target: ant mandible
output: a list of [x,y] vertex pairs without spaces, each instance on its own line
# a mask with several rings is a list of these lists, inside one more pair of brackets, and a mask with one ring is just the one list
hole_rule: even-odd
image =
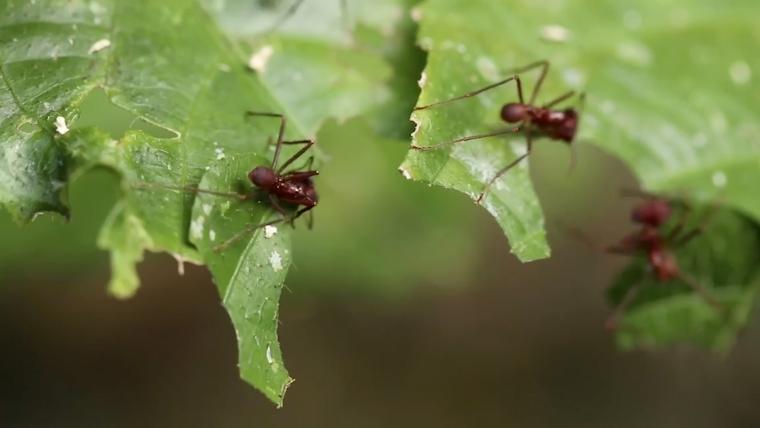
[[[276,113],[256,112],[250,111],[246,114],[251,117],[269,117],[278,118],[280,122],[275,152],[270,166],[257,166],[248,174],[248,178],[256,187],[260,191],[267,195],[271,205],[282,217],[268,222],[255,225],[250,225],[242,231],[220,244],[214,247],[214,252],[221,252],[250,233],[260,228],[284,222],[290,222],[292,226],[295,220],[304,214],[311,211],[318,203],[318,197],[312,177],[319,175],[318,170],[311,170],[315,156],[310,156],[306,165],[306,170],[292,170],[285,172],[286,168],[301,157],[316,143],[311,139],[285,141],[284,136],[287,122],[284,115]],[[234,198],[243,201],[253,199],[257,196],[253,192],[249,194],[242,194],[231,192],[221,192],[197,188],[190,186],[181,187],[144,183],[138,183],[134,187],[138,188],[159,187],[193,193],[203,193],[217,196]],[[282,145],[304,145],[285,162],[278,166]],[[282,202],[299,208],[291,214],[283,207]],[[313,215],[311,212],[308,226],[311,230],[313,224]]]
[[[428,146],[411,145],[412,149],[422,151],[436,150],[454,144],[523,131],[526,139],[527,151],[501,169],[491,178],[477,198],[476,202],[481,203],[493,183],[512,168],[529,156],[532,150],[533,136],[542,136],[572,145],[579,123],[580,113],[575,108],[555,109],[557,105],[575,95],[575,91],[570,91],[541,106],[535,105],[536,100],[549,69],[550,65],[547,60],[542,60],[514,70],[513,76],[471,92],[449,99],[421,106],[415,107],[415,111],[425,110],[476,96],[515,80],[517,90],[518,102],[511,102],[504,105],[500,112],[500,118],[504,121],[511,124],[519,124],[519,126],[485,134],[462,137],[452,141]],[[537,68],[541,69],[538,79],[532,91],[527,104],[523,96],[522,82],[519,75]],[[581,93],[579,105],[583,104],[584,96]]]
[[[673,227],[666,235],[663,231],[663,227],[673,216],[673,200],[642,192],[626,192],[627,195],[643,198],[631,211],[631,221],[642,228],[626,236],[618,243],[603,249],[608,253],[632,256],[644,254],[648,264],[657,280],[662,283],[679,280],[685,283],[700,295],[709,304],[718,310],[722,310],[722,305],[697,281],[680,270],[672,250],[684,245],[703,232],[706,225],[713,211],[707,212],[699,225],[692,230],[685,230],[690,209],[686,203],[682,201],[684,212]],[[606,322],[606,327],[610,330],[617,329],[620,317],[636,298],[642,285],[636,284],[629,289]]]

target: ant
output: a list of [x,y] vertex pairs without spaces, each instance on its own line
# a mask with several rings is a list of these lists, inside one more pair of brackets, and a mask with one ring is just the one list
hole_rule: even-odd
[[[310,212],[308,225],[309,230],[313,227],[313,215],[311,211],[318,203],[318,197],[312,178],[320,174],[317,170],[311,170],[315,156],[310,156],[304,170],[293,169],[289,171],[285,171],[287,167],[304,155],[315,143],[312,139],[285,141],[286,118],[282,114],[250,111],[245,114],[250,117],[272,117],[281,120],[274,155],[270,166],[257,166],[249,172],[248,178],[257,189],[267,195],[272,207],[281,214],[280,218],[268,222],[255,225],[250,225],[242,231],[220,244],[214,247],[214,251],[218,253],[223,251],[233,244],[252,232],[260,228],[283,222],[289,222],[294,227],[294,221],[305,213]],[[145,183],[139,183],[133,186],[139,188],[158,187],[192,193],[203,193],[217,196],[234,198],[243,201],[256,198],[255,192],[245,194],[207,190],[189,186],[180,187]],[[278,166],[282,145],[304,145],[300,149],[283,163]],[[298,207],[295,212],[291,214],[283,207],[282,202]]]
[[[687,231],[686,226],[690,209],[686,202],[681,201],[684,212],[669,232],[663,233],[663,227],[673,216],[673,206],[675,201],[643,192],[624,192],[628,196],[643,198],[631,211],[631,221],[640,226],[640,229],[624,237],[619,243],[607,247],[603,250],[608,253],[632,256],[644,254],[651,270],[658,281],[662,283],[679,280],[685,283],[700,295],[709,304],[718,310],[723,310],[722,305],[696,280],[680,270],[672,250],[684,245],[702,233],[712,214],[712,210],[706,213],[699,226]],[[640,283],[629,289],[606,322],[606,329],[616,330],[621,316],[627,308],[636,298],[640,290]]]
[[[508,124],[519,124],[519,126],[485,134],[464,137],[448,142],[427,146],[411,145],[412,149],[422,151],[436,150],[449,145],[495,136],[523,131],[526,139],[527,148],[526,152],[501,169],[491,178],[475,201],[480,204],[495,181],[523,160],[531,153],[534,136],[544,136],[550,139],[560,141],[572,146],[579,123],[579,111],[574,108],[554,109],[557,105],[567,100],[575,95],[575,91],[570,91],[541,106],[535,104],[542,85],[549,71],[550,63],[545,59],[514,70],[513,76],[460,96],[426,105],[415,107],[414,112],[429,109],[476,96],[515,80],[517,90],[518,102],[511,102],[503,105],[499,117]],[[527,103],[523,96],[522,82],[519,75],[540,67],[540,74]],[[582,106],[585,97],[582,93],[578,104]]]

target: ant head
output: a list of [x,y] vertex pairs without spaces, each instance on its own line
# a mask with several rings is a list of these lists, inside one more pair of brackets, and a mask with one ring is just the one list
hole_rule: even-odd
[[528,112],[528,108],[525,104],[517,103],[508,103],[503,106],[500,114],[502,119],[506,122],[511,123],[515,123],[523,121],[526,117]]
[[262,166],[258,166],[249,173],[249,179],[258,187],[264,189],[269,189],[273,187],[277,181],[277,173],[269,167]]
[[652,199],[639,203],[633,210],[631,216],[632,221],[638,223],[654,227],[662,226],[670,217],[672,212],[672,209],[669,202],[663,199]]

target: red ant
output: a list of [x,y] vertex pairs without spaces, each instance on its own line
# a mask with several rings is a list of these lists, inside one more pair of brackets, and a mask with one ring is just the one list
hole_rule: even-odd
[[[306,170],[292,170],[285,172],[285,169],[302,156],[315,144],[313,140],[309,139],[290,141],[284,141],[286,122],[284,115],[276,113],[254,112],[248,111],[247,116],[272,117],[279,118],[280,124],[276,146],[271,166],[256,166],[248,175],[249,180],[262,192],[267,195],[272,207],[283,216],[279,219],[256,225],[250,225],[242,231],[224,242],[214,247],[214,252],[221,252],[248,234],[260,228],[283,222],[290,222],[292,226],[295,220],[307,212],[311,211],[318,203],[318,196],[312,178],[320,174],[317,170],[311,170],[314,159],[311,155],[307,161]],[[189,186],[183,187],[170,186],[147,183],[138,183],[134,187],[139,188],[158,187],[194,193],[205,193],[210,195],[234,198],[243,201],[256,198],[254,193],[246,194],[212,191]],[[281,149],[283,145],[304,145],[300,149],[282,164],[278,166]],[[299,207],[294,213],[289,215],[281,203],[285,203]],[[308,226],[311,230],[313,224],[313,215],[310,215]]]
[[[644,199],[633,208],[631,215],[631,221],[641,226],[641,228],[625,237],[617,244],[604,248],[604,252],[632,256],[645,253],[649,265],[657,280],[664,283],[674,280],[681,280],[703,297],[705,301],[718,310],[722,310],[722,305],[696,280],[680,271],[672,249],[684,245],[703,232],[704,228],[712,213],[708,212],[702,220],[700,225],[690,231],[685,231],[689,207],[683,202],[685,212],[668,233],[664,234],[662,228],[673,217],[673,205],[674,201],[642,192],[627,193]],[[620,318],[629,305],[634,301],[640,290],[640,283],[631,287],[606,322],[606,327],[610,330],[616,330]]]
[[[555,110],[555,106],[575,95],[575,91],[570,91],[541,106],[536,106],[535,102],[541,87],[549,70],[550,65],[548,61],[542,60],[514,70],[513,76],[482,88],[450,99],[426,105],[415,107],[415,111],[425,110],[475,96],[515,80],[517,90],[518,102],[505,103],[500,112],[500,118],[507,123],[520,125],[516,127],[485,134],[463,137],[452,141],[429,146],[423,146],[411,145],[412,149],[422,151],[435,150],[449,145],[522,131],[524,131],[527,147],[526,152],[497,172],[489,181],[477,199],[477,204],[481,202],[495,181],[524,159],[532,152],[533,134],[564,142],[571,145],[575,137],[579,122],[579,112],[572,108],[566,108],[562,110]],[[521,80],[519,75],[539,67],[541,71],[527,104],[524,100]],[[583,103],[584,95],[581,93],[579,105]]]

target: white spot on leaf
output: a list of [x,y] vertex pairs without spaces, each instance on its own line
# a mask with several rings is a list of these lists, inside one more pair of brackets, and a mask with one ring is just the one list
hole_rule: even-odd
[[563,43],[567,41],[570,37],[570,31],[566,27],[559,25],[547,25],[541,28],[541,36],[543,40],[551,42],[559,43]]
[[258,72],[264,72],[267,64],[274,51],[271,45],[265,45],[257,51],[253,53],[249,60],[248,65],[249,68]]
[[265,238],[269,239],[276,235],[278,231],[277,227],[273,225],[268,225],[264,227],[264,234]]
[[491,59],[487,57],[481,56],[476,61],[476,67],[482,76],[486,78],[489,81],[497,81],[500,77],[497,66],[495,64]]
[[411,19],[415,22],[419,22],[423,19],[423,14],[422,9],[418,6],[416,6],[411,9],[410,14]]
[[268,363],[271,364],[275,361],[274,360],[272,354],[271,346],[268,345],[266,351],[266,358]]
[[108,39],[100,39],[92,44],[88,51],[89,54],[92,54],[98,52],[111,46],[111,41]]
[[585,77],[583,73],[576,69],[572,68],[568,68],[563,70],[562,75],[565,81],[571,86],[578,87],[583,85],[585,81]]
[[746,62],[742,61],[736,61],[730,65],[729,69],[729,73],[730,77],[734,84],[739,85],[744,85],[748,84],[751,80],[752,76],[752,71],[750,67]]
[[209,240],[213,242],[216,238],[216,234],[214,230],[209,230]]
[[191,221],[190,228],[191,238],[198,239],[202,238],[204,229],[205,217],[200,216]]
[[281,271],[283,268],[281,255],[276,250],[271,253],[271,254],[269,258],[269,262],[272,268],[275,272]]
[[717,187],[722,188],[726,186],[727,182],[727,178],[724,172],[722,171],[716,171],[712,176],[712,182],[715,187]]
[[216,158],[217,160],[221,160],[225,159],[226,156],[223,149],[221,148],[216,148],[215,150]]
[[653,56],[649,48],[642,43],[630,41],[622,43],[617,46],[616,53],[619,58],[627,62],[640,66],[647,66],[651,64],[653,60]]
[[57,116],[55,122],[56,132],[61,135],[68,133],[70,129],[67,126],[65,118],[61,116]]

